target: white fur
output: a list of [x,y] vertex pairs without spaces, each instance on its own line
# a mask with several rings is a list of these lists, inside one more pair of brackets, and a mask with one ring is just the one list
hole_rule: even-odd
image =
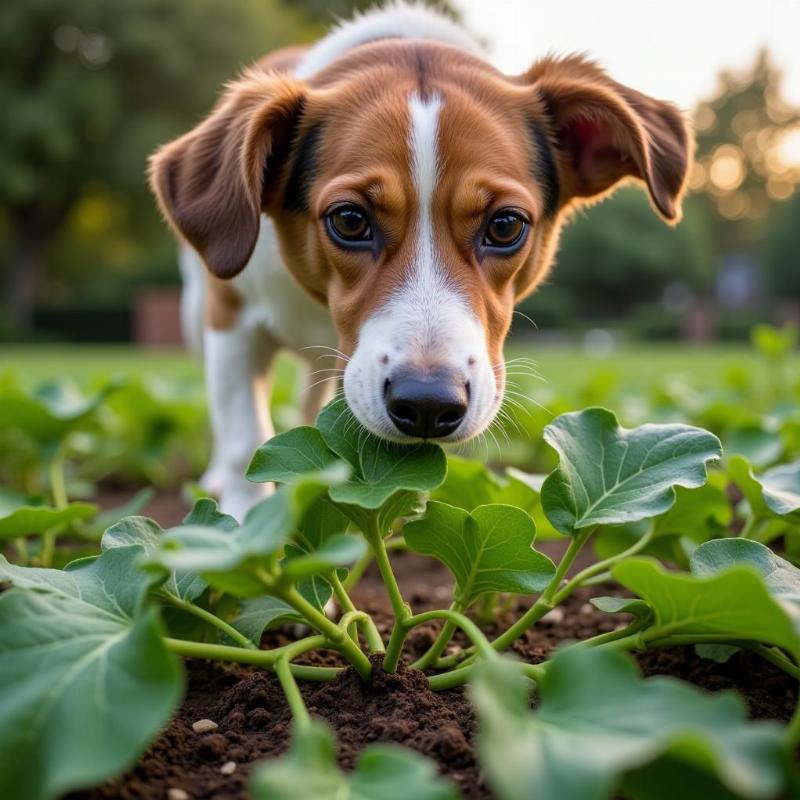
[[394,372],[408,367],[444,370],[470,386],[470,401],[464,422],[444,440],[457,441],[474,436],[489,424],[497,411],[498,397],[495,375],[488,357],[484,330],[462,294],[452,283],[440,261],[432,219],[432,202],[439,175],[438,122],[442,101],[437,94],[425,101],[415,94],[409,98],[409,148],[418,207],[415,254],[408,279],[383,307],[370,317],[361,328],[357,347],[346,369],[344,380],[345,396],[354,413],[369,430],[385,438],[401,441],[409,439],[394,426],[385,408],[383,387]]
[[478,54],[482,51],[481,45],[464,28],[442,13],[420,4],[403,2],[392,2],[356,15],[352,19],[342,22],[311,48],[294,71],[297,78],[308,78],[327,66],[346,53],[362,44],[385,38],[406,38],[442,42]]

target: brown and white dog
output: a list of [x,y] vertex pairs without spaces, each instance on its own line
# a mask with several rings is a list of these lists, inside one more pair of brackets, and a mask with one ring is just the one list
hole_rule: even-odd
[[[503,76],[481,57],[481,48],[449,18],[418,6],[395,3],[345,22],[311,48],[285,48],[263,59],[228,85],[211,114],[192,131],[158,150],[151,162],[151,183],[165,216],[181,238],[187,328],[205,315],[204,354],[216,453],[203,484],[220,493],[222,508],[240,518],[262,489],[242,477],[253,451],[271,432],[263,391],[270,361],[281,346],[317,356],[310,346],[337,346],[346,364],[342,383],[348,405],[364,427],[380,437],[401,442],[436,438],[440,442],[464,441],[487,429],[501,406],[505,385],[503,346],[516,302],[531,292],[549,271],[562,223],[572,210],[609,192],[626,177],[644,183],[655,209],[667,222],[677,222],[692,146],[685,121],[676,108],[619,84],[582,56],[542,58],[521,76]],[[309,390],[305,413],[310,421],[327,398],[329,381]]]

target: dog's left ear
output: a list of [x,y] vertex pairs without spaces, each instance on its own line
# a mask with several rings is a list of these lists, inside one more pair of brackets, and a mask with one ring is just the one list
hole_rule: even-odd
[[536,63],[523,77],[523,81],[536,89],[542,111],[546,116],[556,148],[559,168],[561,203],[565,204],[574,198],[591,198],[605,193],[626,177],[634,177],[643,181],[656,208],[667,221],[676,223],[681,217],[681,201],[693,152],[693,142],[684,116],[671,104],[651,98],[614,81],[592,62],[580,56],[563,58],[546,58]]

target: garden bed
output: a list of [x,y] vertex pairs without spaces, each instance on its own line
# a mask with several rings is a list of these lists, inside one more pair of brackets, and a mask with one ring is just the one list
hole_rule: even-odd
[[[187,697],[167,730],[128,774],[97,789],[70,795],[70,800],[162,800],[172,788],[184,791],[191,800],[244,800],[250,768],[256,763],[283,753],[288,746],[292,717],[277,677],[261,669],[189,659]],[[419,671],[402,670],[393,676],[382,672],[377,658],[374,684],[367,688],[351,668],[330,683],[302,683],[302,694],[311,714],[325,719],[336,733],[341,767],[351,770],[364,746],[380,741],[406,745],[438,762],[441,772],[458,782],[465,798],[480,800],[494,797],[481,775],[473,749],[475,718],[463,688],[433,692]],[[743,695],[751,718],[789,721],[797,699],[797,683],[784,672],[752,654],[740,651],[724,664],[698,657],[691,646],[644,652],[637,659],[644,675],[669,674],[711,691],[735,688]],[[580,589],[511,648],[524,660],[534,663],[547,658],[560,643],[610,631],[628,616],[604,614],[587,603],[588,597],[611,592],[611,586]],[[452,578],[446,568],[434,560],[400,552],[392,558],[399,584],[416,612],[440,607],[451,595]],[[351,594],[357,606],[372,614],[384,638],[388,637],[392,620],[391,608],[378,572],[372,566]],[[406,642],[405,662],[421,656],[433,641],[440,624],[430,623],[417,627]],[[151,510],[165,514],[165,525],[182,518],[185,511],[176,494],[159,497]],[[331,667],[345,663],[336,653],[326,651],[308,654],[297,662]],[[523,600],[521,605],[484,630],[491,636],[512,623],[527,605]],[[265,633],[263,647],[280,646],[290,641],[290,628]],[[195,734],[191,725],[201,719],[212,719],[219,727],[205,734]],[[547,542],[539,548],[555,559],[564,549],[560,543]],[[584,556],[572,570],[585,566],[590,560]],[[224,765],[232,762],[237,766],[229,775]],[[454,640],[467,644],[458,634]]]

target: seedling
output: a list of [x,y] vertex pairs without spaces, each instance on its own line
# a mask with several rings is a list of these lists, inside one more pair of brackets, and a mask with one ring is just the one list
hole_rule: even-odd
[[[0,595],[0,682],[18,688],[5,699],[0,720],[0,796],[37,800],[101,781],[134,762],[168,719],[181,697],[180,655],[248,664],[276,672],[295,720],[290,753],[255,770],[251,788],[255,798],[394,798],[402,796],[449,800],[458,793],[422,756],[394,748],[368,748],[351,776],[339,772],[331,732],[308,714],[298,683],[335,679],[342,668],[303,664],[305,652],[332,648],[367,684],[378,667],[390,672],[401,668],[407,636],[418,624],[441,621],[438,638],[412,667],[427,670],[431,688],[444,691],[468,682],[481,725],[479,752],[492,787],[499,798],[602,800],[622,791],[628,797],[655,797],[640,788],[663,778],[665,764],[678,764],[723,797],[767,798],[789,791],[791,748],[800,743],[800,714],[787,727],[747,721],[741,701],[733,695],[709,697],[675,679],[641,679],[626,652],[683,644],[750,649],[800,679],[799,569],[747,535],[763,531],[762,520],[793,524],[797,464],[759,475],[734,461],[729,474],[744,490],[756,520],[740,538],[726,538],[734,515],[725,494],[729,473],[707,472],[723,455],[718,438],[701,428],[675,424],[622,428],[611,412],[596,408],[560,416],[545,429],[544,439],[558,455],[558,467],[542,481],[518,472],[501,479],[477,464],[455,460],[448,476],[445,452],[433,445],[406,447],[379,441],[361,429],[341,400],[324,409],[315,427],[300,427],[274,437],[255,452],[248,477],[277,485],[240,523],[218,511],[212,500],[200,499],[182,525],[164,532],[152,520],[129,516],[104,531],[99,555],[74,561],[62,571],[0,563],[0,579],[11,586]],[[629,625],[564,647],[550,660],[530,665],[501,654],[577,588],[613,581],[635,597],[606,596],[601,588],[592,602],[602,611],[630,614]],[[391,552],[400,546],[440,560],[454,574],[454,590],[449,607],[416,614],[404,597],[392,569]],[[385,641],[370,615],[355,605],[349,591],[373,558],[395,614],[391,633]],[[491,641],[473,617],[490,616],[513,595],[530,596],[530,608]],[[308,634],[280,648],[259,649],[264,630],[281,622],[303,622]],[[537,549],[535,522],[568,545],[557,564]],[[576,557],[591,543],[603,551],[601,559],[575,572]],[[167,608],[182,616],[181,626],[170,632],[160,617]],[[459,628],[471,644],[455,648],[451,640]],[[332,596],[341,611],[332,619],[323,610]],[[529,711],[529,691],[539,693],[538,708]],[[663,561],[689,569],[664,569]]]

